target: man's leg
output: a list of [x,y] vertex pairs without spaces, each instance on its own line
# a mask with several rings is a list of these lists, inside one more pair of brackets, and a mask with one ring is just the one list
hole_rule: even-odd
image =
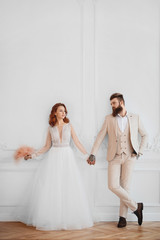
[[[123,203],[133,211],[135,211],[137,208],[137,203],[131,199],[128,193],[125,189],[120,186],[120,182],[121,168],[121,164],[122,164],[124,160],[124,156],[122,155],[123,156],[119,155],[121,156],[116,156],[110,163],[109,161],[108,168],[108,186],[110,190],[118,196]],[[127,167],[126,170],[127,172]]]
[[[130,190],[131,180],[132,180],[133,170],[135,165],[136,157],[126,156],[126,157],[124,156],[125,158],[124,162],[121,167],[121,171],[120,184],[122,188],[126,190],[126,191],[129,195]],[[127,218],[128,207],[121,199],[120,202],[120,213],[119,211],[120,216],[125,217],[123,218]]]

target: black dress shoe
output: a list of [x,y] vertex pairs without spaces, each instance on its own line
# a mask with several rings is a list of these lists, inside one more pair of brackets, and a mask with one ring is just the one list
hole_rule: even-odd
[[127,224],[126,219],[125,218],[120,216],[119,219],[119,221],[117,225],[118,228],[122,228],[126,226]]
[[138,220],[138,224],[141,225],[142,225],[143,219],[143,211],[142,213],[143,209],[143,203],[138,203],[138,207],[136,211],[132,212],[137,216]]

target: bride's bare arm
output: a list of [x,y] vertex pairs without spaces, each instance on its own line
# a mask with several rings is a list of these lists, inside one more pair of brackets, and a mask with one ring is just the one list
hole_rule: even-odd
[[78,138],[72,125],[71,126],[71,135],[74,142],[77,148],[85,155],[87,154],[87,153],[84,147],[83,146],[80,142]]

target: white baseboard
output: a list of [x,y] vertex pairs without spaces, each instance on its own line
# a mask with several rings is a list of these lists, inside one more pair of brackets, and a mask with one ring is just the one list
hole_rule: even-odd
[[[98,221],[109,221],[107,222],[113,221],[117,221],[119,217],[117,214],[105,214],[99,213],[101,214],[96,214],[95,216],[95,220]],[[144,213],[143,216],[143,221],[160,221],[160,213]],[[137,219],[135,215],[133,214],[128,214],[127,221],[137,221]]]
[[[5,208],[1,207],[0,208],[0,220],[1,222],[10,221],[16,221],[13,215],[14,207]],[[104,213],[100,213],[96,212],[94,217],[95,221],[99,222],[100,221],[109,221],[107,222],[113,221],[117,221],[119,217],[117,214],[118,213],[108,213],[110,214]],[[151,213],[144,213],[144,218],[143,216],[144,221],[160,221],[160,213],[156,213],[155,212]],[[137,219],[135,215],[131,213],[129,213],[127,219],[127,221],[137,221]]]

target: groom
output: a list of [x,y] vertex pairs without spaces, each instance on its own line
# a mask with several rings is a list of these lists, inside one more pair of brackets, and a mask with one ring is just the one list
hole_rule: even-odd
[[[143,203],[137,203],[133,200],[131,198],[129,194],[130,184],[134,166],[137,157],[137,160],[141,154],[142,156],[147,140],[147,135],[145,130],[140,120],[138,115],[127,113],[125,106],[125,102],[122,94],[119,93],[111,94],[110,101],[112,109],[112,114],[106,116],[105,120],[93,146],[91,153],[87,161],[91,165],[95,165],[95,156],[106,134],[108,134],[108,148],[107,152],[108,168],[108,186],[110,190],[114,193],[120,198],[120,202],[119,221],[117,227],[121,228],[126,226],[127,224],[126,220],[128,208],[130,208],[137,217],[138,219],[138,224],[141,225],[143,220]],[[139,145],[138,136],[140,133],[141,140]]]

